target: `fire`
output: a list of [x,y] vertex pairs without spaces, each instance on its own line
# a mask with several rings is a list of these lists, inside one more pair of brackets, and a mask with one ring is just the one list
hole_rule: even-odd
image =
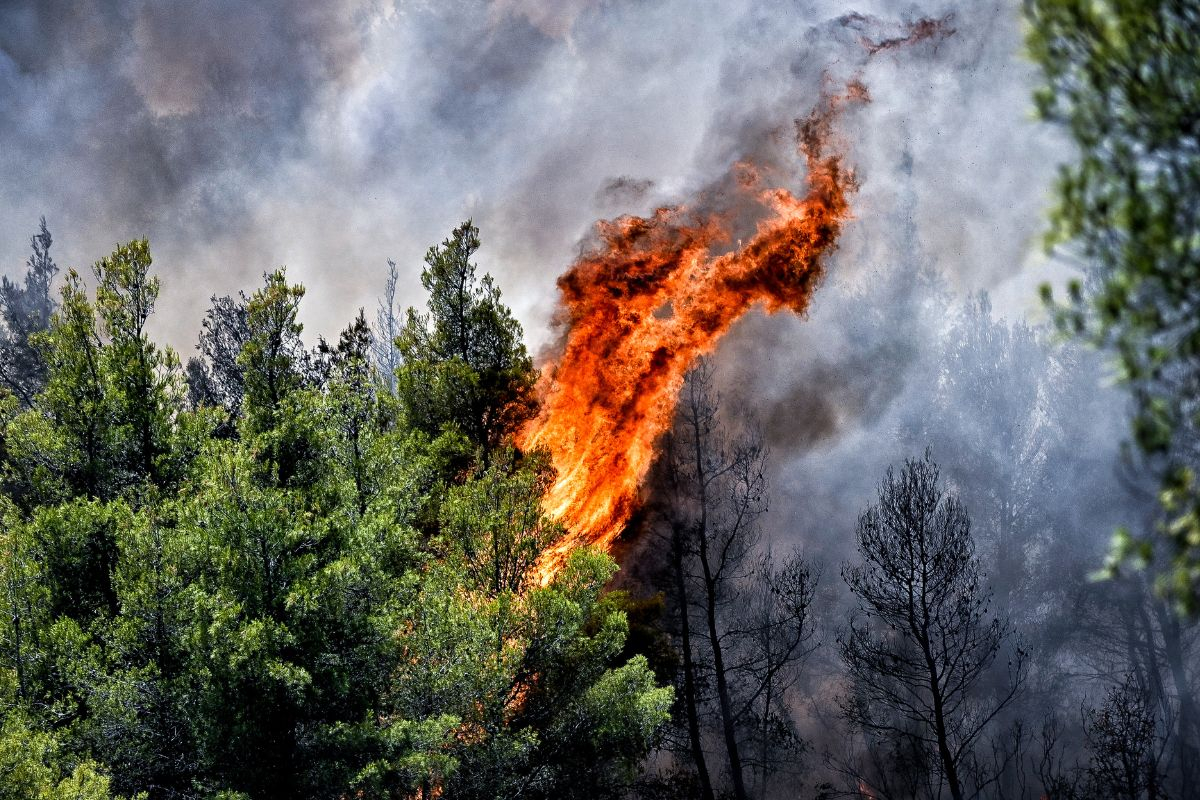
[[671,424],[684,375],[697,357],[712,351],[723,334],[753,306],[803,313],[823,274],[823,257],[834,248],[843,223],[851,216],[847,196],[854,188],[854,177],[837,152],[829,153],[834,119],[844,103],[869,100],[864,86],[854,81],[843,95],[826,97],[808,119],[797,121],[797,142],[807,166],[806,193],[800,198],[785,189],[765,185],[762,169],[744,162],[734,166],[732,193],[739,208],[753,207],[759,219],[750,238],[733,246],[734,210],[705,211],[685,205],[658,209],[650,218],[628,216],[596,224],[599,244],[581,257],[558,281],[562,301],[558,318],[566,331],[560,354],[543,368],[541,412],[521,434],[519,444],[525,449],[545,447],[550,454],[558,475],[542,501],[547,513],[566,527],[567,534],[544,554],[535,571],[539,584],[548,584],[573,549],[584,544],[608,548],[638,506],[640,486],[655,457],[656,442]]

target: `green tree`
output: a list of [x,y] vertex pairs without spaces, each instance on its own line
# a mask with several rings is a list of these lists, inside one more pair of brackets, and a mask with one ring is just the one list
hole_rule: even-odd
[[[1068,243],[1086,260],[1090,281],[1071,284],[1066,304],[1057,308],[1061,327],[1114,350],[1121,374],[1137,400],[1132,429],[1138,446],[1161,476],[1163,516],[1158,538],[1170,563],[1160,582],[1186,612],[1200,612],[1200,363],[1200,242],[1194,223],[1200,211],[1200,152],[1196,145],[1200,103],[1200,15],[1193,4],[1179,0],[1026,0],[1029,51],[1042,68],[1047,82],[1034,96],[1041,116],[1066,127],[1078,149],[1078,158],[1062,170],[1049,238],[1051,243]],[[1128,533],[1118,534],[1112,566],[1133,555],[1146,561],[1155,549],[1153,541],[1136,542]]]
[[112,496],[116,487],[116,444],[112,409],[105,378],[103,360],[103,344],[96,326],[95,311],[76,271],[70,270],[62,290],[62,305],[52,318],[50,329],[45,337],[49,366],[49,379],[45,389],[38,399],[38,406],[54,425],[54,431],[62,440],[62,462],[55,465],[75,496],[106,498]]
[[351,481],[358,513],[365,514],[368,502],[375,489],[369,465],[369,453],[375,433],[378,411],[377,383],[371,361],[372,334],[361,309],[354,322],[341,334],[338,345],[331,355],[330,376],[326,393],[334,435],[335,457]]
[[307,432],[298,425],[302,418],[289,412],[289,405],[297,392],[305,387],[308,364],[308,356],[300,336],[304,327],[298,320],[299,305],[305,293],[304,286],[288,284],[284,269],[264,274],[265,284],[248,299],[246,307],[248,337],[236,359],[242,370],[244,385],[243,411],[246,417],[243,435],[257,438],[260,461],[265,471],[266,479],[280,486],[306,479],[305,466],[311,466],[313,444]]
[[2,673],[8,676],[9,692],[0,694],[6,702],[3,707],[6,713],[17,707],[45,701],[44,689],[46,660],[42,642],[49,619],[50,596],[46,584],[44,557],[29,534],[29,526],[22,521],[16,507],[9,501],[1,501],[3,531],[0,536],[0,662]]
[[17,714],[5,715],[0,728],[0,800],[110,800],[110,779],[98,769],[98,765],[90,761],[78,763],[69,772],[60,753],[60,745],[51,735],[32,727]]
[[521,459],[511,450],[505,459],[495,459],[486,471],[449,490],[441,508],[441,529],[453,556],[463,567],[465,584],[493,594],[522,591],[541,552],[564,534],[562,527],[550,521],[541,510],[541,499],[553,480],[553,469],[540,457]]
[[[44,341],[49,381],[27,410],[11,392],[0,395],[4,495],[0,502],[0,800],[11,784],[19,798],[95,798],[149,792],[154,798],[409,797],[438,789],[460,798],[617,796],[627,786],[670,706],[670,691],[657,686],[647,663],[629,648],[624,605],[602,595],[616,567],[606,556],[580,552],[552,586],[533,589],[525,582],[531,567],[559,530],[541,514],[540,497],[551,474],[542,457],[478,444],[458,422],[416,427],[373,373],[370,331],[361,313],[333,347],[304,350],[297,314],[303,291],[278,270],[239,308],[231,304],[202,366],[227,385],[216,402],[184,398],[178,362],[148,339],[145,328],[159,293],[146,242],[136,240],[97,264],[95,302],[72,271]],[[497,415],[491,442],[501,443],[518,417]],[[494,404],[510,384],[474,381],[495,395],[475,399]],[[241,409],[218,408],[237,395]]]
[[97,280],[96,305],[105,338],[104,362],[110,407],[118,441],[120,467],[133,480],[145,480],[161,485],[167,482],[173,417],[181,390],[177,359],[173,352],[161,349],[148,338],[146,326],[158,299],[161,282],[149,272],[152,261],[147,240],[141,239],[120,246],[109,256],[96,263],[94,271]]
[[469,220],[454,230],[450,238],[428,250],[420,280],[430,295],[425,315],[410,307],[405,324],[396,341],[403,361],[397,377],[397,393],[412,425],[433,435],[448,427],[456,427],[482,452],[485,465],[493,451],[534,411],[533,388],[537,376],[522,341],[522,329],[505,304],[490,275],[476,278],[476,265],[470,260],[480,245],[478,230]]
[[[606,555],[581,551],[572,555],[565,569],[551,585],[519,595],[507,590],[494,594],[459,585],[453,570],[436,569],[422,588],[400,641],[403,652],[389,697],[401,742],[424,744],[424,751],[402,750],[372,765],[362,776],[384,785],[383,775],[396,780],[394,797],[442,791],[455,798],[529,797],[534,798],[599,798],[615,796],[628,784],[670,710],[672,690],[657,687],[645,658],[640,655],[618,664],[629,626],[623,613],[602,599],[601,592],[616,567]],[[424,731],[425,738],[415,738],[412,731]]]

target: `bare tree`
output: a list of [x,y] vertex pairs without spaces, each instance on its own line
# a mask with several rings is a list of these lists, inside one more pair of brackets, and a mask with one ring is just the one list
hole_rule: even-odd
[[[970,517],[955,496],[941,490],[939,470],[927,451],[923,459],[907,461],[898,475],[890,468],[878,491],[878,501],[859,516],[856,545],[863,562],[843,567],[842,575],[856,597],[861,615],[839,639],[839,651],[851,679],[851,691],[841,704],[850,721],[870,736],[908,739],[931,753],[930,761],[938,780],[955,800],[980,794],[989,779],[980,779],[975,749],[994,718],[1016,698],[1025,674],[1025,653],[1015,647],[1004,688],[985,698],[983,681],[1012,632],[1006,623],[988,616],[989,591],[985,590],[971,535]],[[975,773],[968,787],[968,771]]]
[[[766,510],[765,448],[756,433],[732,437],[721,421],[709,364],[701,360],[685,384],[675,428],[667,437],[660,467],[664,526],[669,533],[673,586],[681,654],[681,694],[688,731],[688,748],[696,769],[701,798],[714,796],[705,748],[706,720],[714,719],[734,798],[746,800],[753,786],[762,797],[781,760],[793,756],[801,743],[793,728],[784,697],[797,678],[797,667],[812,650],[813,624],[809,613],[818,573],[798,555],[780,559],[762,548],[758,520]],[[703,687],[711,687],[712,697],[704,696]]]
[[1167,788],[1184,795],[1200,780],[1200,720],[1197,716],[1197,665],[1200,654],[1200,628],[1195,621],[1180,618],[1167,600],[1153,592],[1154,573],[1131,573],[1108,581],[1082,583],[1069,598],[1075,612],[1064,638],[1076,655],[1070,662],[1072,679],[1110,684],[1129,680],[1153,707],[1160,738],[1168,747],[1170,757],[1164,766]]
[[[1081,713],[1083,745],[1080,754],[1085,757],[1084,763],[1068,763],[1066,757],[1070,748],[1062,743],[1062,728],[1056,718],[1049,718],[1042,731],[1042,756],[1036,768],[1043,788],[1042,796],[1058,800],[1163,800],[1171,795],[1165,790],[1166,754],[1170,748],[1156,709],[1158,705],[1142,688],[1132,673],[1108,689],[1104,702],[1100,707],[1083,708]],[[1181,797],[1190,796],[1191,787],[1183,786]]]
[[1158,725],[1152,702],[1138,687],[1133,679],[1127,677],[1125,681],[1110,690],[1104,705],[1085,713],[1085,730],[1090,760],[1087,769],[1086,796],[1098,800],[1153,800],[1164,798],[1162,769],[1163,743],[1158,734]]
[[372,344],[372,355],[377,377],[381,384],[391,393],[396,392],[396,371],[401,365],[400,353],[395,343],[402,330],[403,326],[396,302],[396,293],[398,277],[398,269],[396,263],[389,258],[388,262],[388,274],[383,295],[379,298]]

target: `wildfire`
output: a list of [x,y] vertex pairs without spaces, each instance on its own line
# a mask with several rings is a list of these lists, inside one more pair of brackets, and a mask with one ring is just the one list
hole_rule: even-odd
[[542,411],[521,434],[522,448],[547,447],[558,475],[543,501],[547,513],[564,525],[568,534],[545,553],[536,570],[538,582],[548,584],[573,548],[583,545],[610,546],[637,507],[640,485],[654,458],[657,439],[671,424],[684,375],[697,357],[710,351],[732,324],[758,303],[768,311],[804,312],[823,272],[823,257],[834,247],[842,225],[850,216],[847,195],[855,188],[853,175],[837,152],[829,152],[834,118],[845,102],[869,100],[864,86],[854,81],[843,95],[826,97],[807,119],[797,121],[797,143],[807,165],[807,193],[801,198],[782,188],[766,187],[759,168],[744,162],[734,167],[734,190],[740,206],[753,205],[761,216],[751,237],[730,249],[735,219],[732,210],[704,211],[686,206],[661,208],[648,218],[629,216],[597,224],[598,245],[583,255],[558,281],[562,299],[558,319],[566,331],[560,354],[542,370]]

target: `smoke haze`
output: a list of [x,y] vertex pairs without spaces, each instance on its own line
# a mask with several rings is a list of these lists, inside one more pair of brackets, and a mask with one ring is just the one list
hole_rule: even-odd
[[[209,294],[255,285],[262,271],[283,264],[320,299],[305,310],[311,332],[334,335],[360,306],[372,306],[391,256],[402,266],[401,301],[419,302],[418,268],[423,251],[469,215],[483,231],[482,265],[496,274],[534,344],[546,341],[555,281],[598,216],[644,212],[706,183],[783,132],[814,103],[822,82],[862,74],[875,102],[848,136],[863,188],[834,273],[852,277],[872,255],[895,246],[898,194],[912,192],[911,221],[961,289],[1037,281],[1018,277],[1040,223],[1050,166],[1063,150],[1051,134],[1029,121],[1031,66],[1021,59],[1016,3],[922,3],[729,3],[713,4],[508,0],[493,2],[397,3],[349,0],[317,4],[210,2],[167,7],[130,0],[116,3],[16,2],[0,8],[0,263],[9,274],[19,269],[39,214],[49,218],[60,263],[85,267],[129,237],[149,236],[165,286],[158,326],[172,345],[189,350]],[[954,35],[936,35],[908,48],[879,47],[902,36],[917,19],[947,20]],[[1021,290],[1006,301],[1010,310],[1024,310],[1031,294]],[[911,161],[911,181],[901,165],[904,152]]]

